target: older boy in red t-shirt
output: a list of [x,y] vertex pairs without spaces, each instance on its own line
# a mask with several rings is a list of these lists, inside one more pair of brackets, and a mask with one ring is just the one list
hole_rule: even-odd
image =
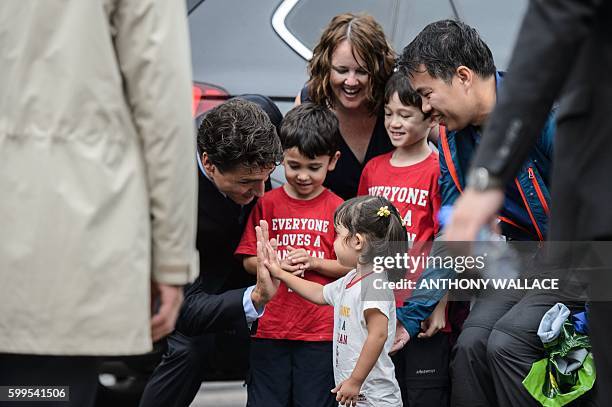
[[[282,187],[268,192],[259,200],[251,213],[241,241],[234,254],[243,256],[244,269],[256,274],[256,245],[255,226],[265,219],[270,227],[270,237],[277,240],[279,257],[284,268],[317,283],[327,284],[350,271],[336,262],[333,247],[335,236],[333,217],[335,210],[343,200],[322,186],[327,172],[333,170],[339,156],[338,147],[339,134],[337,118],[330,110],[310,103],[304,103],[288,112],[281,126],[281,140],[284,152],[283,164],[287,181]],[[281,283],[276,295],[267,305],[264,315],[259,319],[256,333],[251,341],[250,362],[251,373],[248,385],[248,405],[254,407],[283,407],[304,405],[313,406],[335,406],[335,400],[329,389],[334,387],[332,359],[333,311],[331,306],[319,306],[308,302]]]

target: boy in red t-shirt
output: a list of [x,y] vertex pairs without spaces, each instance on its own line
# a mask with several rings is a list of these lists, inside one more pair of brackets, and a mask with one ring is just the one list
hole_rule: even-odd
[[[278,255],[283,268],[307,279],[324,285],[346,274],[350,270],[337,263],[333,248],[335,234],[333,216],[342,199],[322,186],[328,171],[333,170],[338,159],[339,126],[335,115],[329,109],[305,102],[288,112],[282,123],[280,136],[284,152],[283,164],[287,181],[283,186],[268,192],[258,200],[250,215],[241,241],[234,254],[243,256],[244,268],[249,272],[256,274],[256,241],[255,228],[261,220],[266,220],[270,226],[270,236],[278,241]],[[258,322],[257,330],[251,342],[250,359],[250,379],[248,383],[248,405],[254,407],[284,407],[304,405],[311,406],[335,406],[335,397],[328,389],[335,388],[332,361],[333,309],[329,306],[318,306],[305,300],[281,283],[276,295],[266,306],[265,312]]]
[[[402,216],[412,246],[411,253],[427,255],[439,227],[437,217],[441,202],[438,183],[440,172],[438,156],[428,145],[428,136],[435,123],[429,115],[422,112],[420,96],[411,89],[407,76],[401,72],[395,72],[388,81],[385,90],[385,127],[395,149],[391,152],[374,158],[368,162],[362,173],[357,195],[383,196],[392,202]],[[427,334],[422,333],[411,339],[400,322],[396,331],[405,333],[403,341],[410,340],[393,358],[404,404],[413,407],[436,405],[448,405],[449,395],[449,384],[448,366],[450,346],[447,335],[450,329],[446,321],[446,296],[436,307],[433,313],[422,325]],[[402,299],[408,295],[408,291],[395,293],[400,307],[403,303]],[[411,270],[410,279],[416,282],[422,270]]]

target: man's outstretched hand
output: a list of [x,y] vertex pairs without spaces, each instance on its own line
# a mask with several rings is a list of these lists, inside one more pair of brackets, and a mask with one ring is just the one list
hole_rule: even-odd
[[277,291],[280,281],[273,278],[270,273],[263,263],[269,258],[268,250],[276,250],[276,244],[275,239],[269,240],[269,231],[267,222],[262,220],[256,228],[257,244],[257,280],[256,285],[251,295],[251,299],[256,309],[262,310],[266,303],[270,301]]

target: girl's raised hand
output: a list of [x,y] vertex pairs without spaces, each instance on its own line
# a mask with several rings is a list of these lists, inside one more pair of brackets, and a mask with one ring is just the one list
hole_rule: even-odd
[[277,243],[275,239],[269,239],[269,231],[267,222],[264,220],[260,220],[260,225],[256,227],[257,245],[259,249],[260,245],[262,250],[258,250],[258,258],[261,256],[260,260],[273,277],[278,278],[284,273],[280,265],[276,252]]

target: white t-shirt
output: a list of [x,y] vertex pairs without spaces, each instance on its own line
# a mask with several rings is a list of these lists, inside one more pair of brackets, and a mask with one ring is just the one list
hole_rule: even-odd
[[349,378],[354,369],[368,334],[364,312],[368,309],[379,309],[388,319],[388,336],[380,356],[361,387],[361,391],[358,403],[358,407],[402,407],[400,388],[395,378],[393,362],[388,354],[394,341],[396,321],[395,302],[392,290],[374,289],[374,279],[385,279],[384,274],[373,273],[365,275],[362,279],[356,279],[352,281],[357,272],[353,270],[344,277],[324,286],[323,295],[326,302],[334,307],[334,349],[333,360],[335,381],[336,385]]

